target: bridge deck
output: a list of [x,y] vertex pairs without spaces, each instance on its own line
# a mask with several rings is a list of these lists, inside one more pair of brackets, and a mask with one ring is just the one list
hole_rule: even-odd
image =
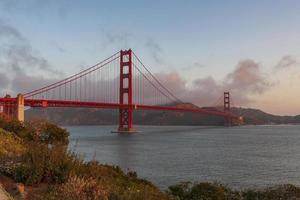
[[[92,108],[115,109],[126,108],[130,107],[134,110],[150,110],[165,111],[184,112],[201,113],[209,115],[216,116],[234,118],[238,118],[238,116],[236,116],[231,113],[219,111],[210,110],[203,108],[186,108],[166,106],[154,105],[144,105],[134,104],[130,105],[126,104],[111,103],[99,102],[90,102],[78,101],[58,100],[54,100],[34,99],[25,99],[25,103],[24,101],[25,106],[32,107],[45,107],[43,108],[52,107],[67,107],[88,108]],[[0,98],[0,104],[9,103],[14,104],[16,100],[15,98]]]

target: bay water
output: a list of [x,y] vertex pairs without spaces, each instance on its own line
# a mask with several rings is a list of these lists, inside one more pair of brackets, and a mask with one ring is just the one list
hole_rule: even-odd
[[86,160],[95,159],[102,163],[120,166],[125,171],[131,170],[136,171],[139,177],[149,180],[164,190],[170,185],[183,181],[196,181],[200,182],[207,181],[216,181],[235,188],[243,188],[267,186],[284,183],[290,183],[300,185],[300,125],[271,125],[268,126],[211,127],[189,126],[139,126],[135,127],[141,132],[130,135],[122,135],[110,132],[118,128],[115,126],[68,126],[66,127],[70,133],[70,141],[69,148],[82,156]]

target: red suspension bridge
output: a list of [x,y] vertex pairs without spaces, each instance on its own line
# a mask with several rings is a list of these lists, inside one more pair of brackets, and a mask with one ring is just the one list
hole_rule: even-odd
[[23,94],[19,94],[15,99],[8,95],[4,98],[0,98],[0,110],[5,116],[23,121],[24,119],[24,107],[70,107],[93,108],[98,108],[119,109],[119,125],[118,132],[134,132],[132,115],[134,110],[153,110],[183,112],[191,112],[223,117],[225,124],[229,125],[234,121],[236,121],[240,118],[230,112],[230,99],[229,92],[224,92],[223,105],[223,109],[211,108],[203,108],[197,107],[189,108],[174,106],[179,103],[184,103],[180,99],[161,83],[149,70],[141,61],[131,49],[118,52],[106,59],[89,68],[62,80],[46,86]]

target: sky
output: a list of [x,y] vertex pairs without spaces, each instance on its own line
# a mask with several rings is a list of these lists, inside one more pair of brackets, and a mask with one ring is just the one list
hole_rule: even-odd
[[[207,105],[221,96],[223,91],[230,90],[235,106],[258,108],[270,113],[285,115],[293,115],[300,114],[300,36],[300,0],[254,0],[250,1],[230,0],[166,0],[162,1],[154,0],[149,1],[139,0],[126,1],[76,0],[53,0],[49,1],[35,0],[0,0],[0,94],[25,92],[52,82],[92,65],[118,51],[122,49],[132,48],[149,68],[167,86],[184,101],[189,101],[198,105]],[[22,78],[27,80],[26,84],[20,84]]]

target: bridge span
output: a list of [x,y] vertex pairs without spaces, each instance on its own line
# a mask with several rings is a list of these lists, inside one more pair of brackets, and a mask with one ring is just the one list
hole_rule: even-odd
[[230,92],[224,92],[222,111],[218,108],[213,109],[197,107],[187,108],[175,106],[174,102],[179,103],[185,103],[163,85],[161,81],[152,74],[131,49],[118,52],[93,66],[62,80],[38,89],[23,94],[19,94],[14,98],[8,95],[0,99],[0,111],[9,118],[24,121],[24,111],[25,107],[40,107],[44,108],[51,107],[69,107],[113,109],[119,110],[119,123],[118,132],[123,133],[131,133],[136,131],[133,126],[132,112],[138,110],[152,110],[176,112],[185,112],[200,113],[215,116],[219,116],[224,118],[224,124],[229,125],[240,120],[239,116],[231,113],[230,96]]

